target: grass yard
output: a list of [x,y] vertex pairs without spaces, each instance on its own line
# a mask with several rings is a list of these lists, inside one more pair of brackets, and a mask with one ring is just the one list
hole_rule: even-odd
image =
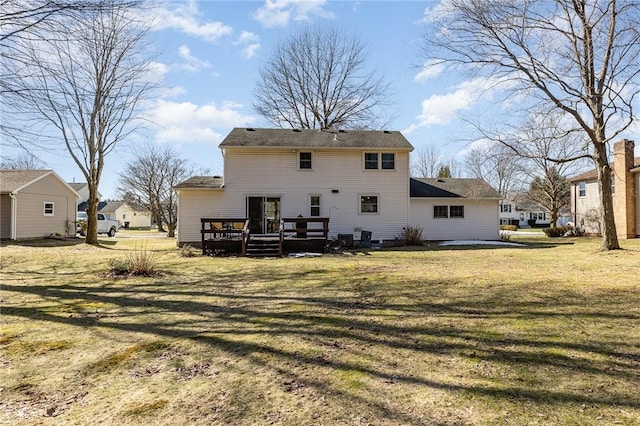
[[[0,424],[209,425],[426,425],[640,425],[640,240],[622,242],[625,250],[602,253],[597,239],[556,239],[514,236],[511,240],[527,242],[527,247],[431,247],[306,258],[264,259],[181,257],[172,239],[103,239],[104,246],[3,244],[1,249]],[[110,259],[121,259],[132,253],[154,255],[161,276],[117,278],[106,275]]]

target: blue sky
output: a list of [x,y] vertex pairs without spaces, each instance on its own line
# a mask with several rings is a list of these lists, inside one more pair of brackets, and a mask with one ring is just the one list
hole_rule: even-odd
[[[368,65],[389,81],[393,105],[389,112],[394,117],[387,129],[403,131],[408,140],[417,148],[425,144],[437,144],[448,154],[462,160],[459,154],[466,144],[461,142],[463,123],[456,114],[472,105],[469,83],[451,76],[429,76],[421,73],[420,40],[424,33],[424,11],[436,5],[435,1],[344,1],[270,0],[265,1],[185,1],[164,3],[155,10],[155,26],[150,35],[153,43],[160,53],[156,59],[155,70],[164,82],[164,88],[145,107],[147,117],[154,123],[140,139],[149,138],[161,144],[169,144],[193,164],[210,170],[212,174],[223,174],[221,153],[217,146],[233,127],[252,126],[258,127],[267,125],[252,109],[252,92],[256,84],[259,71],[279,41],[301,26],[316,23],[336,24],[359,37],[367,47],[369,55]],[[103,198],[117,198],[117,173],[121,172],[139,140],[132,140],[107,157],[100,188]],[[61,153],[46,156],[46,163],[67,181],[83,181],[82,173]]]
[[[121,146],[107,158],[100,188],[103,198],[117,198],[117,175],[132,157],[136,144],[145,138],[174,147],[182,157],[214,174],[223,174],[221,153],[217,146],[233,127],[262,127],[267,125],[252,109],[252,93],[257,81],[259,69],[266,61],[278,42],[301,26],[315,23],[339,26],[359,37],[367,47],[369,55],[368,65],[389,81],[393,103],[389,114],[394,117],[387,129],[402,131],[407,139],[418,149],[427,145],[437,146],[448,157],[462,164],[471,134],[462,117],[474,119],[482,115],[486,118],[497,113],[493,105],[496,101],[486,89],[489,83],[486,79],[468,79],[463,75],[455,75],[436,68],[423,68],[420,54],[421,42],[427,23],[424,16],[439,5],[437,1],[335,1],[313,0],[268,0],[264,1],[188,1],[159,3],[153,12],[155,25],[150,35],[153,43],[160,53],[155,60],[154,69],[165,85],[156,98],[145,104],[145,114],[152,124],[139,138]],[[68,181],[83,181],[82,173],[61,153],[47,156],[47,165]]]

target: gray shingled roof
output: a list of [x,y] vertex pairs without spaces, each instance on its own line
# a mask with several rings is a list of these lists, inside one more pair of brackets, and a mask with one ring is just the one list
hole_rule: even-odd
[[410,197],[449,198],[475,198],[500,199],[503,197],[485,181],[480,179],[468,178],[410,178]]
[[[569,178],[568,180],[571,182],[597,180],[598,176],[595,168],[588,171],[575,176]],[[634,165],[631,170],[633,173],[640,169],[640,157],[634,157]],[[615,162],[610,162],[611,167],[612,171],[615,171]]]
[[0,193],[10,193],[21,188],[21,187],[49,174],[53,172],[50,170],[0,170]]
[[71,182],[67,182],[68,185],[72,188],[77,191],[81,189],[86,186],[87,186],[87,183],[81,183]]
[[406,150],[410,151],[414,148],[399,131],[345,130],[289,129],[288,129],[234,128],[220,144],[219,148],[238,147],[273,147],[327,149],[366,148]]
[[193,176],[182,182],[178,184],[173,187],[175,189],[217,189],[221,188],[224,181],[222,177],[218,176]]
[[107,201],[105,202],[100,202],[98,207],[98,211],[101,212],[114,212],[123,205],[126,203],[123,201]]

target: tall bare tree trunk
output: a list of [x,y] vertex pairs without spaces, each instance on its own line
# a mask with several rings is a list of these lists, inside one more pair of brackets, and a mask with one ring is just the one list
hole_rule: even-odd
[[[89,192],[89,197],[87,201],[87,218],[88,216],[87,224],[86,237],[85,242],[88,244],[94,244],[94,245],[98,243],[97,236],[97,223],[98,203],[99,201],[97,195],[97,185],[93,184],[88,184]],[[96,220],[89,220],[89,218],[96,218]]]
[[597,148],[594,157],[596,164],[598,176],[598,188],[601,201],[600,206],[600,221],[602,237],[601,242],[601,250],[607,250],[618,249],[620,248],[617,236],[614,218],[612,191],[611,186],[612,188],[611,168],[607,160],[606,149],[606,144],[596,144]]

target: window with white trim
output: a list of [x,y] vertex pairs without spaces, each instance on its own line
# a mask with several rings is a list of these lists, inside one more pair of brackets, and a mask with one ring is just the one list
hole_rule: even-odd
[[43,212],[44,216],[54,216],[54,203],[52,202],[44,202]]
[[364,168],[367,170],[377,170],[378,168],[378,153],[365,153],[364,156]]
[[446,205],[433,205],[433,219],[448,218],[464,218],[464,206],[460,205],[454,205],[450,206]]
[[320,195],[311,195],[309,199],[310,199],[310,217],[319,217],[320,215]]
[[464,218],[464,206],[457,205],[453,205],[449,207],[449,217],[452,218]]
[[381,169],[384,170],[395,170],[395,154],[393,153],[382,153],[381,156]]
[[373,195],[365,194],[360,196],[359,211],[362,214],[375,214],[379,213],[379,199],[378,195]]
[[512,208],[511,204],[502,204],[500,205],[501,209],[500,212],[512,212]]
[[433,217],[436,218],[448,218],[448,206],[436,205],[434,205],[433,210]]
[[302,170],[311,170],[312,168],[312,153],[310,152],[299,152],[299,169]]
[[585,197],[586,195],[586,182],[582,181],[584,182],[579,182],[579,197]]
[[395,170],[395,153],[385,152],[364,152],[364,170]]

